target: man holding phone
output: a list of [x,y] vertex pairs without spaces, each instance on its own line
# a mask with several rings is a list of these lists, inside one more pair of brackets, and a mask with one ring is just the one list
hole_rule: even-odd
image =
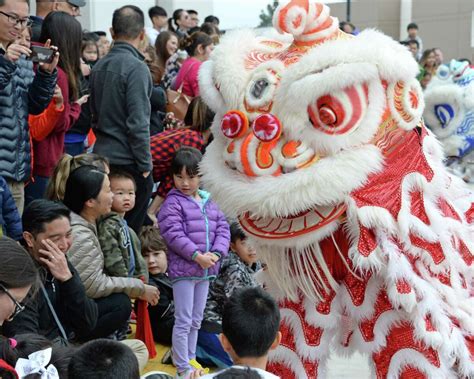
[[56,48],[46,45],[54,50],[54,57],[51,63],[40,63],[36,75],[33,70],[32,63],[26,60],[31,54],[30,49],[16,42],[22,31],[32,23],[28,17],[29,9],[27,0],[0,0],[0,126],[2,130],[0,134],[0,175],[4,177],[9,185],[11,191],[20,214],[22,213],[24,204],[24,183],[31,175],[31,151],[28,121],[28,114],[39,114],[47,107],[53,96],[57,78],[56,68],[59,58]]

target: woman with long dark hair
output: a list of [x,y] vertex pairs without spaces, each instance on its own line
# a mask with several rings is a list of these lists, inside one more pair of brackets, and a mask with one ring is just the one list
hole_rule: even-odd
[[64,140],[66,132],[79,117],[82,104],[87,101],[87,96],[80,96],[80,63],[82,32],[81,25],[75,18],[64,12],[51,12],[43,22],[40,38],[41,43],[51,40],[52,44],[58,47],[60,56],[58,66],[58,84],[64,100],[63,108],[54,124],[50,125],[50,130],[48,134],[40,139],[33,139],[33,151],[34,155],[33,168],[33,181],[25,188],[25,200],[27,204],[36,198],[43,198],[48,181],[56,165],[64,151]]
[[182,92],[191,97],[199,96],[198,72],[200,67],[204,61],[208,60],[214,47],[214,42],[210,36],[202,32],[195,32],[189,37],[184,39],[181,44],[182,48],[185,49],[189,56],[183,63],[173,85],[173,89],[177,90],[182,86]]
[[179,46],[179,42],[178,37],[175,32],[169,31],[162,31],[158,36],[155,43],[155,49],[158,60],[158,64],[163,71],[165,71],[167,62],[171,56],[177,52]]
[[110,314],[110,323],[114,323],[112,330],[118,329],[127,320],[131,310],[129,297],[145,300],[152,304],[157,304],[158,294],[155,287],[150,286],[135,278],[109,276],[104,270],[104,256],[98,238],[96,222],[100,217],[110,213],[113,199],[113,194],[110,188],[110,182],[106,173],[94,166],[86,165],[78,168],[71,172],[68,178],[63,203],[72,211],[71,218],[71,225],[73,237],[73,243],[68,252],[68,258],[77,270],[86,290],[86,294],[91,298],[95,299],[99,310],[99,318],[106,314]]

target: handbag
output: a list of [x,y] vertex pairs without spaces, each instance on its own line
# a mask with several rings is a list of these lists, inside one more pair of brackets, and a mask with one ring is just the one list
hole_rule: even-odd
[[186,114],[189,106],[191,102],[192,98],[183,93],[182,92],[184,81],[177,90],[167,89],[167,100],[166,109],[167,113],[173,112],[175,117],[180,120],[184,120]]
[[185,79],[190,70],[194,66],[194,62],[188,69],[183,78],[182,82],[180,86],[177,90],[167,89],[167,100],[166,111],[174,113],[175,118],[180,120],[184,120],[186,114],[193,97],[187,95],[182,92],[184,84]]

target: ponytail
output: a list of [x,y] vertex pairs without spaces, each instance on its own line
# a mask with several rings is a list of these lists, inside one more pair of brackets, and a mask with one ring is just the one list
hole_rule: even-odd
[[64,154],[56,166],[54,171],[48,183],[46,194],[46,198],[53,201],[62,201],[64,197],[67,178],[69,177],[71,170],[71,164],[74,158],[68,154]]
[[74,157],[65,153],[58,163],[51,178],[50,178],[46,192],[46,198],[53,201],[63,201],[66,189],[66,183],[72,171],[79,167],[86,165],[92,165],[107,173],[109,169],[109,163],[108,159],[96,154],[81,154]]
[[168,20],[168,30],[174,32],[176,32],[176,28],[173,25],[173,17],[170,17]]

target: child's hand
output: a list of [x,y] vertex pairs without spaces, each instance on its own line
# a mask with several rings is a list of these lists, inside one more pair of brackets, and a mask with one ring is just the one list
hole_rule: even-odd
[[158,288],[155,287],[147,284],[145,284],[145,291],[139,298],[139,299],[147,301],[151,306],[157,305],[160,297],[160,293],[158,289]]
[[198,254],[195,259],[195,260],[203,269],[207,269],[215,265],[215,263],[213,259],[212,254],[208,253],[204,254]]
[[204,255],[209,255],[213,261],[215,263],[219,261],[220,257],[215,253],[211,252],[208,252]]
[[61,89],[58,85],[57,85],[56,84],[53,96],[54,102],[55,100],[56,109],[58,110],[62,108],[64,103],[64,100]]

